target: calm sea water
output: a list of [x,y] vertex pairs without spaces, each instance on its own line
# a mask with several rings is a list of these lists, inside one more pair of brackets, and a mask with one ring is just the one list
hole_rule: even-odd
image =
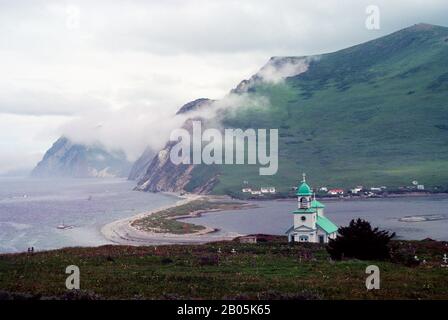
[[[171,196],[132,191],[135,183],[120,179],[87,179],[47,180],[0,178],[0,252],[16,252],[25,251],[32,246],[37,250],[53,249],[70,246],[95,246],[110,243],[101,235],[100,230],[103,225],[118,219],[129,217],[141,212],[174,203],[178,199]],[[428,237],[440,240],[448,240],[448,219],[419,222],[402,222],[398,219],[405,216],[438,215],[448,217],[448,196],[431,196],[429,197],[386,199],[374,199],[354,201],[326,201],[326,215],[339,225],[347,225],[351,219],[359,217],[366,219],[374,225],[397,233],[399,237],[406,239],[422,239]],[[282,201],[253,202],[260,207],[246,210],[232,210],[209,214],[188,220],[194,223],[203,224],[226,231],[244,234],[255,233],[283,234],[293,221],[290,212],[296,207],[296,201]],[[56,228],[62,223],[75,228],[62,230]]]
[[[34,246],[35,250],[53,249],[70,246],[95,246],[109,243],[101,234],[100,230],[103,225],[118,219],[132,216],[146,210],[163,206],[176,202],[177,198],[165,195],[131,191],[136,183],[120,179],[83,179],[53,180],[0,178],[0,252],[15,252],[26,251],[28,247]],[[62,223],[75,226],[74,228],[62,230],[56,228]]]
[[[362,218],[383,229],[389,230],[397,233],[397,238],[418,240],[429,237],[436,240],[448,240],[448,196],[438,196],[356,200],[351,201],[343,200],[321,201],[326,205],[325,214],[333,221],[340,226],[347,225],[354,218]],[[224,231],[237,232],[243,234],[263,233],[268,234],[283,234],[292,224],[292,212],[296,206],[296,201],[278,200],[280,201],[264,201],[252,202],[260,208],[241,210],[233,210],[210,214],[197,218],[188,219],[193,223],[203,224],[212,227],[218,228]],[[400,218],[408,216],[423,216],[440,215],[442,219],[435,221],[413,222],[401,222]]]

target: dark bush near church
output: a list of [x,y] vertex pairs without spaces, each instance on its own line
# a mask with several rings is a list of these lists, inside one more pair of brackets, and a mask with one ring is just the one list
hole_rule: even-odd
[[396,234],[374,228],[367,221],[360,219],[350,221],[349,227],[340,227],[338,231],[338,236],[334,239],[330,240],[327,249],[332,259],[339,260],[346,258],[354,258],[362,260],[384,260],[390,258],[389,242]]

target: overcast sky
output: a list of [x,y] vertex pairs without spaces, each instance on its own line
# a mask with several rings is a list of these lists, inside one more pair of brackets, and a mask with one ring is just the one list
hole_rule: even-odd
[[[125,150],[131,159],[136,157],[147,144],[157,140],[157,134],[164,135],[164,127],[170,117],[182,104],[200,97],[219,99],[242,80],[251,76],[272,56],[287,55],[301,56],[329,52],[372,39],[420,22],[448,26],[448,0],[403,0],[365,1],[361,0],[305,1],[260,0],[222,1],[201,0],[127,1],[114,0],[94,1],[0,1],[0,173],[33,166],[59,135],[69,133],[82,139],[95,134],[109,146],[113,143]],[[380,30],[368,30],[365,26],[367,5],[377,5],[380,9]]]

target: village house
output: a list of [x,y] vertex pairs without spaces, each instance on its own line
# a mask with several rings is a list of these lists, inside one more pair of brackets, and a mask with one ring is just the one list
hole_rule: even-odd
[[289,242],[303,242],[324,243],[328,243],[329,240],[336,238],[338,227],[329,219],[324,214],[325,205],[316,200],[314,195],[312,200],[313,193],[308,184],[307,185],[304,173],[302,183],[298,188],[296,194],[298,198],[298,209],[293,212],[293,224],[286,232]]
[[344,190],[342,189],[330,189],[328,192],[329,195],[342,195],[344,194]]
[[350,190],[350,193],[355,195],[360,193],[361,189],[355,188],[354,188]]
[[247,188],[242,188],[242,192],[244,193],[248,193],[252,192],[252,189],[250,188],[245,187]]
[[274,187],[263,187],[259,190],[263,193],[276,193],[276,188]]
[[359,194],[363,189],[363,186],[357,186],[349,191],[352,192],[350,193],[357,195],[355,194]]
[[255,235],[250,235],[246,236],[243,236],[239,238],[239,242],[241,243],[245,243],[256,244],[257,242],[257,236]]

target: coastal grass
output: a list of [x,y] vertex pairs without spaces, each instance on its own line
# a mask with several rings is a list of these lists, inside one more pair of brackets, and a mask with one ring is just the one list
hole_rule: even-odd
[[[447,243],[428,241],[395,241],[393,245],[413,250],[419,257],[426,259],[427,263],[412,267],[390,262],[353,260],[331,261],[324,247],[317,244],[287,244],[285,237],[272,237],[268,241],[255,244],[247,244],[231,241],[200,245],[182,245],[137,247],[119,246],[105,246],[94,248],[69,248],[32,254],[10,254],[0,255],[0,291],[23,293],[48,297],[59,297],[67,293],[65,286],[65,268],[69,265],[76,265],[80,268],[81,290],[103,299],[448,299],[448,268],[441,267],[443,253],[447,250]],[[365,285],[365,268],[372,264],[378,265],[381,272],[381,290],[367,291]]]
[[197,200],[194,200],[181,205],[161,210],[151,214],[143,218],[133,221],[131,225],[140,230],[158,233],[189,234],[205,230],[204,226],[184,222],[176,219],[195,216],[208,211],[213,211],[229,209],[240,207],[242,203],[236,202],[211,200],[205,197]]

